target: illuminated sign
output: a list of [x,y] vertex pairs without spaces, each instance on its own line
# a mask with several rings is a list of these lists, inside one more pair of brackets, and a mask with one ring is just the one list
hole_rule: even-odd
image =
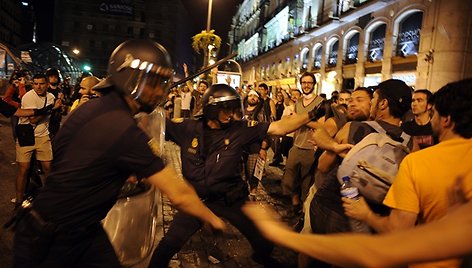
[[104,13],[112,14],[117,15],[123,15],[132,16],[134,11],[134,7],[127,3],[130,1],[126,1],[122,0],[123,1],[113,1],[103,2],[99,4],[99,10]]

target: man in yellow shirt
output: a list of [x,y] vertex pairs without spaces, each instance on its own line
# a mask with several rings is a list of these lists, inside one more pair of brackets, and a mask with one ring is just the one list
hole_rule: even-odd
[[[472,79],[467,79],[446,85],[434,94],[433,116],[431,121],[434,134],[439,138],[440,143],[436,145],[408,155],[402,162],[395,180],[384,200],[384,204],[392,209],[390,215],[386,217],[375,215],[368,207],[362,198],[359,203],[352,200],[343,199],[346,214],[353,218],[364,221],[379,232],[386,232],[411,228],[417,223],[428,223],[442,218],[447,212],[447,191],[454,183],[455,179],[459,177],[463,178],[465,195],[468,199],[472,198],[472,151],[472,112],[470,108],[472,104]],[[447,260],[449,261],[423,264],[414,267],[460,267],[460,260]],[[468,225],[463,228],[470,228]]]

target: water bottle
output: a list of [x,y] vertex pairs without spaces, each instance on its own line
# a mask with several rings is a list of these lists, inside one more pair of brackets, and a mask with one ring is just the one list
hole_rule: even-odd
[[[343,182],[340,189],[341,196],[356,200],[359,199],[360,196],[358,188],[352,185],[349,176],[346,176],[342,178]],[[349,222],[351,227],[352,232],[361,233],[370,233],[370,231],[369,226],[365,223],[361,221],[355,219],[349,218]]]

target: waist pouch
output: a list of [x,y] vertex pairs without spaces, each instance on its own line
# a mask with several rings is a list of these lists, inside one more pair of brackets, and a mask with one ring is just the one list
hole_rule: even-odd
[[15,128],[17,137],[20,147],[29,146],[33,146],[35,143],[34,129],[32,125],[30,124],[19,124],[15,126]]

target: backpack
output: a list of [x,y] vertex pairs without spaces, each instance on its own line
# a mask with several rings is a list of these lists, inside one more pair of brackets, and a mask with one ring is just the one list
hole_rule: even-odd
[[338,168],[337,175],[338,180],[342,185],[342,178],[346,176],[350,176],[352,185],[358,188],[361,195],[367,199],[375,203],[381,204],[387,192],[396,176],[400,164],[403,159],[410,151],[407,145],[411,137],[402,131],[401,137],[402,141],[397,141],[391,138],[379,123],[375,121],[365,121],[364,123],[373,128],[376,132],[369,134],[365,137],[350,150]]

